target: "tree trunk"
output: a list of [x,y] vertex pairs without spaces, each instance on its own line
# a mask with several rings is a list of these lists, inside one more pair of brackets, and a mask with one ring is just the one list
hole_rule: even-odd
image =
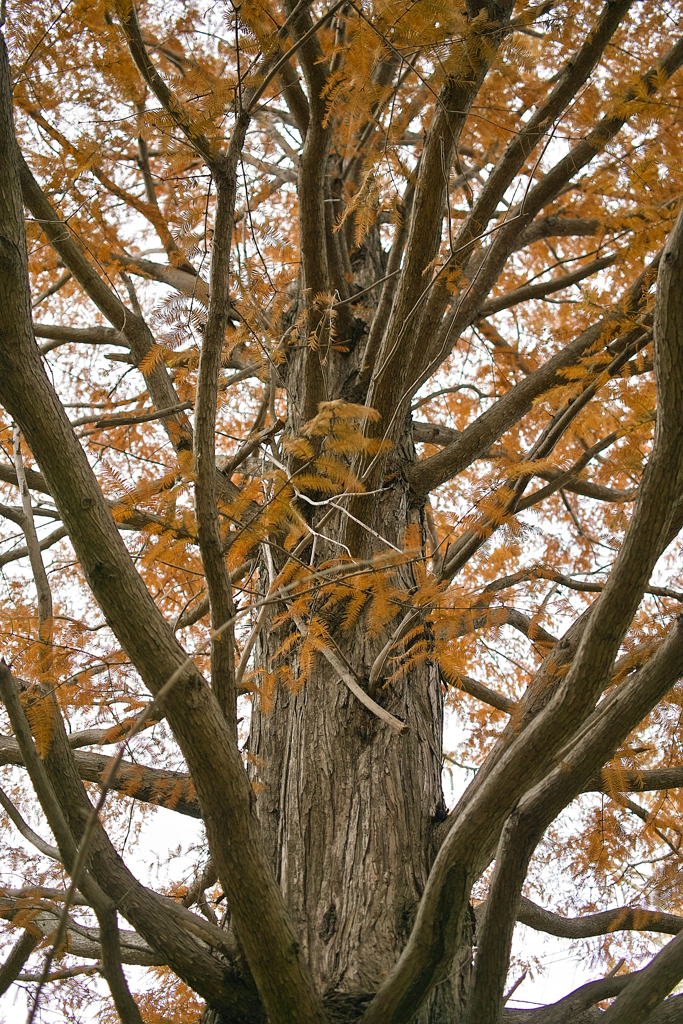
[[[309,677],[297,692],[279,683],[268,711],[254,701],[249,746],[257,810],[266,850],[331,1020],[354,1021],[395,964],[409,936],[434,855],[434,828],[447,816],[441,784],[443,715],[442,686],[436,666],[425,660],[397,675],[390,657],[373,698],[410,728],[400,735],[362,706],[323,656],[318,654]],[[369,630],[367,613],[347,632],[331,614],[325,620],[338,648],[365,688],[375,658],[402,617],[403,611],[379,631]],[[456,1024],[470,967],[472,935],[466,936],[461,957],[415,1019],[416,1024]],[[373,528],[399,547],[411,522],[421,525],[422,510],[410,508],[402,474],[378,502]],[[277,626],[278,605],[256,651],[256,666],[272,671],[279,659],[277,651],[294,626],[289,621]],[[417,584],[409,566],[400,567],[393,582],[406,593]],[[328,536],[343,536],[343,523],[325,530]],[[295,676],[299,669],[297,653],[286,658]],[[260,590],[266,594],[269,578],[264,565]]]
[[[313,971],[314,979],[332,1006],[337,1005],[340,1020],[352,1019],[392,968],[408,938],[431,863],[433,826],[446,816],[441,785],[442,706],[440,681],[433,667],[424,664],[389,685],[379,699],[393,715],[416,726],[400,736],[370,714],[347,689],[324,659],[318,656],[313,674],[296,694],[279,687],[270,713],[254,709],[250,746],[262,788],[257,805],[267,850]],[[429,1008],[416,1019],[422,1024],[452,1024],[456,1019],[458,979],[443,986]],[[343,652],[359,676],[367,678],[376,644],[369,643],[359,628]],[[278,640],[277,632],[269,637],[274,648]]]

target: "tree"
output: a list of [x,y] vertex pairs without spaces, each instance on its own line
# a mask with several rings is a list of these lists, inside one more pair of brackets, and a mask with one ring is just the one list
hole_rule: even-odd
[[[681,1017],[683,996],[669,996],[683,976],[679,726],[683,651],[676,539],[683,522],[683,255],[680,3],[487,0],[233,4],[24,1],[9,12],[3,53],[0,152],[0,386],[5,534],[0,692],[6,715],[0,750],[12,789],[0,797],[6,815],[36,853],[4,847],[10,880],[1,901],[13,945],[0,969],[0,988],[39,977],[47,946],[65,962],[45,961],[39,999],[86,999],[93,969],[104,976],[120,1021],[197,1020],[216,1022],[408,1024],[591,1021],[661,1024]],[[616,969],[553,1006],[527,1012],[504,1007],[515,923],[571,938],[597,937],[608,970],[623,949],[638,969]],[[160,803],[204,822],[209,852],[191,884],[160,892],[141,884],[121,853],[123,809]],[[444,707],[452,709],[460,739],[445,763],[474,762],[471,783],[449,813],[442,790]],[[131,994],[122,963],[159,969],[170,1001]],[[574,887],[566,902],[547,891],[548,880]],[[118,762],[97,747],[118,744]]]

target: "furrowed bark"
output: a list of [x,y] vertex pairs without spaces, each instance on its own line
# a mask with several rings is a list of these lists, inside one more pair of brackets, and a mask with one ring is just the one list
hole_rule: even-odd
[[[193,5],[173,24],[171,13],[116,0],[135,67],[104,7],[67,10],[49,32],[68,44],[23,60],[26,36],[13,35],[20,70],[14,93],[27,114],[25,136],[45,179],[22,182],[34,209],[30,268],[36,302],[56,293],[78,264],[79,274],[40,314],[75,327],[37,326],[32,338],[22,290],[26,267],[12,258],[11,157],[0,136],[0,390],[42,472],[26,471],[31,497],[18,509],[15,469],[0,464],[2,565],[18,580],[28,551],[15,528],[37,512],[41,551],[65,537],[47,570],[58,603],[76,572],[85,602],[105,613],[56,623],[64,697],[112,692],[113,700],[164,686],[163,728],[139,738],[140,760],[156,765],[182,754],[188,769],[176,773],[123,761],[111,788],[196,818],[209,835],[186,898],[173,902],[138,884],[97,822],[84,887],[98,886],[134,928],[106,953],[123,1018],[132,1013],[121,963],[163,964],[208,1002],[202,1024],[351,1024],[599,1024],[603,998],[634,1006],[653,977],[658,1001],[678,969],[669,952],[649,976],[609,976],[533,1012],[503,1006],[512,931],[521,920],[567,938],[601,935],[604,950],[620,928],[682,936],[679,917],[625,907],[567,920],[524,901],[522,883],[546,863],[537,846],[549,817],[596,790],[652,827],[632,833],[634,857],[657,842],[676,857],[666,794],[636,803],[620,794],[683,785],[674,748],[646,752],[642,762],[665,767],[641,773],[637,751],[656,735],[671,740],[681,684],[665,696],[683,662],[681,623],[664,632],[683,595],[668,559],[669,586],[650,586],[649,570],[683,523],[683,351],[660,316],[656,329],[660,424],[648,469],[655,401],[650,344],[657,258],[615,305],[591,314],[581,283],[630,282],[674,222],[677,77],[649,102],[670,71],[672,49],[649,80],[628,56],[645,53],[639,22],[652,29],[653,62],[676,40],[676,26],[648,2],[514,4],[505,0],[459,0],[432,19],[420,6],[284,0],[286,19],[260,3],[229,12],[228,30],[212,35]],[[100,782],[107,769],[112,736],[93,705],[68,737],[47,691],[30,690],[55,717],[52,741],[40,763],[49,787],[13,736],[0,737],[0,764],[30,765],[67,854],[36,837],[0,790],[0,804],[38,854],[72,862],[92,808],[83,781]],[[501,732],[453,813],[444,806],[444,713],[450,705],[477,742]],[[314,438],[307,465],[289,444],[323,402],[365,404],[372,374],[385,417],[377,426]],[[63,890],[4,890],[0,914],[19,930],[31,916],[43,937],[54,931]],[[97,903],[77,892],[67,925],[72,954],[98,964],[50,972],[51,981],[101,968],[109,931],[77,923]],[[1,614],[8,652],[32,679],[31,610],[25,603]],[[108,487],[110,465],[130,476],[129,504],[102,501],[88,463]],[[161,419],[180,464],[169,493],[156,491],[154,461],[171,468],[154,419]],[[205,657],[209,613],[214,632],[210,680],[195,669],[174,632]],[[69,98],[86,82],[95,120],[71,123]],[[469,906],[471,885],[496,858],[487,906]],[[157,365],[166,379],[125,405],[144,365]],[[411,392],[430,372],[438,375],[411,412],[460,427],[410,422]],[[678,1024],[682,1000],[659,1002],[646,1024]],[[210,285],[179,259],[202,249],[212,257]],[[127,107],[108,139],[95,105]],[[603,153],[596,128],[635,116]],[[88,327],[91,294],[108,313],[108,327]],[[40,70],[47,59],[64,71],[59,96]],[[534,520],[554,513],[552,528],[522,543]],[[240,297],[241,325],[232,332],[228,283]],[[337,495],[355,472],[371,493]],[[236,694],[251,704],[236,740]],[[553,156],[560,149],[587,159],[580,171]],[[155,358],[155,324],[164,324],[163,364]],[[683,277],[661,265],[673,292],[683,293]],[[555,624],[573,609],[575,621],[559,641]],[[588,858],[589,834],[578,834],[575,858]],[[233,472],[256,497],[246,511]],[[360,183],[357,209],[333,232]],[[189,328],[197,343],[166,351]],[[235,157],[247,195],[236,204]],[[381,433],[390,441],[386,453],[367,454]],[[124,658],[102,653],[114,634]],[[484,490],[501,482],[499,510]],[[155,219],[168,257],[156,256]],[[145,278],[138,297],[125,272]],[[231,630],[242,646],[237,671]],[[115,405],[100,409],[103,385]]]

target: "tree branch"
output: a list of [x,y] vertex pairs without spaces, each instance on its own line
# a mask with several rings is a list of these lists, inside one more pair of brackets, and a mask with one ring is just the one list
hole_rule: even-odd
[[[423,495],[457,475],[474,461],[489,451],[493,443],[531,410],[534,400],[557,384],[566,382],[562,375],[562,371],[575,364],[604,334],[609,325],[623,322],[623,310],[615,309],[586,330],[539,368],[513,387],[501,398],[475,420],[452,442],[439,452],[416,464],[407,471],[415,495]],[[616,338],[609,348],[617,353],[624,350],[642,335],[642,327],[637,327]],[[644,293],[644,277],[642,273],[628,291],[625,304],[636,311]],[[646,269],[652,272],[659,264],[659,254]]]
[[[158,281],[191,298],[195,298],[203,305],[208,307],[209,301],[209,286],[202,278],[178,267],[165,265],[138,257],[130,256],[126,254],[115,254],[114,262],[127,271],[147,279]],[[235,309],[231,307],[230,319],[238,321],[242,319]]]
[[[496,281],[509,254],[521,245],[529,244],[519,237],[542,206],[537,206],[528,221],[520,223],[518,210],[512,212],[512,221],[498,226],[504,238],[472,257],[474,247],[484,234],[508,188],[531,154],[574,98],[598,62],[607,44],[634,0],[621,0],[605,5],[595,28],[564,68],[550,96],[512,138],[488,179],[452,244],[452,253],[449,261],[453,274],[467,265],[468,276],[474,282],[470,293],[460,297],[445,334],[441,331],[437,347],[430,343],[430,335],[437,332],[450,298],[444,274],[436,284],[427,303],[421,337],[417,340],[415,356],[409,377],[409,388],[412,392],[444,357],[451,346],[449,338],[456,340],[464,327],[476,319],[476,312]],[[501,254],[496,267],[491,265],[491,257],[497,253]],[[525,197],[525,210],[529,199],[528,193]],[[503,259],[503,248],[509,250]]]
[[598,913],[584,915],[576,918],[567,918],[542,908],[525,897],[521,897],[517,917],[518,922],[535,930],[559,937],[573,939],[580,939],[608,934],[621,930],[651,931],[668,934],[676,935],[683,930],[683,917],[676,915],[635,907],[621,907]]
[[197,127],[191,113],[166,84],[157,71],[150,58],[142,38],[135,5],[132,0],[117,0],[116,9],[132,58],[142,77],[173,121],[181,130],[185,136],[190,147],[198,153],[209,167],[213,169],[220,168],[220,155],[217,145],[209,140]]
[[[126,867],[97,820],[89,840],[88,870],[79,874],[78,885],[96,912],[107,912],[115,907],[126,916],[153,948],[158,949],[164,959],[180,977],[185,978],[211,1001],[233,1012],[237,1006],[245,1013],[259,1001],[235,977],[226,976],[225,966],[213,957],[209,949],[214,946],[232,958],[234,950],[225,933],[171,901],[167,900],[141,885]],[[43,757],[38,758],[25,715],[16,691],[18,685],[4,663],[0,661],[0,692],[7,708],[23,761],[29,769],[32,783],[60,847],[60,854],[68,870],[73,873],[78,856],[75,835],[81,840],[87,822],[92,821],[92,808],[76,770],[74,753],[70,748],[52,691],[43,689],[39,695],[51,711],[52,724],[50,744]],[[68,927],[68,905],[65,901],[52,951],[61,943],[60,931]],[[48,976],[52,957],[51,953],[46,960],[43,975]],[[100,881],[107,892],[106,897],[99,885]],[[68,808],[68,824],[63,810]]]
[[613,106],[588,135],[573,147],[567,156],[561,160],[535,185],[526,192],[522,204],[510,211],[506,219],[497,225],[493,239],[473,276],[472,283],[458,299],[453,316],[448,321],[447,330],[435,348],[428,344],[442,318],[450,297],[446,287],[446,275],[442,272],[424,317],[427,330],[418,340],[416,348],[421,353],[420,370],[411,375],[405,398],[410,398],[446,356],[452,344],[449,339],[456,340],[465,328],[476,321],[481,306],[498,279],[510,255],[518,246],[520,234],[540,211],[559,195],[571,179],[599,153],[618,133],[631,116],[644,108],[660,88],[683,63],[683,39],[681,39],[629,89],[621,101]]
[[601,271],[614,263],[617,255],[609,255],[580,266],[577,270],[543,282],[521,286],[485,303],[479,310],[479,319],[487,317],[526,301],[543,299],[547,296],[570,287]]
[[[197,819],[201,818],[201,811],[190,776],[186,773],[149,767],[123,761],[112,783],[113,789],[134,799],[159,805]],[[110,754],[74,750],[74,761],[81,780],[97,784],[101,783],[111,759]],[[0,764],[9,764],[25,766],[17,741],[9,737],[0,736]]]
[[37,930],[27,929],[22,934],[11,950],[5,962],[0,968],[0,997],[4,994],[19,975],[28,959],[41,940],[41,937]]
[[607,1010],[602,1019],[605,1024],[640,1024],[649,1021],[652,1011],[662,1003],[666,996],[683,977],[683,932],[671,941],[636,975],[630,978],[629,983]]
[[454,687],[507,714],[513,714],[518,706],[517,702],[493,690],[476,680],[468,676],[460,674],[454,675],[450,678],[440,669],[442,680],[445,686]]
[[8,816],[23,837],[44,855],[52,859],[61,863],[61,858],[60,851],[55,847],[46,842],[32,830],[12,803],[4,791],[0,787],[0,803]]
[[[31,328],[26,246],[19,186],[19,170],[27,188],[29,208],[36,207],[57,248],[67,234],[19,157],[13,130],[9,70],[3,53],[0,119],[0,202],[4,226],[0,280],[0,302],[7,311],[7,343],[0,346],[0,400],[20,426],[46,479],[87,581],[119,642],[154,695],[177,673],[181,678],[165,699],[164,710],[193,777],[207,825],[210,846],[246,958],[273,1024],[283,1024],[297,1014],[302,1024],[320,1024],[324,1013],[278,887],[265,857],[259,826],[252,810],[253,793],[234,739],[229,733],[221,708],[202,676],[188,659],[151,597],[122,540],[90,466],[42,366]],[[108,891],[143,934],[152,934],[175,970],[216,1006],[242,1004],[250,995],[243,986],[228,986],[216,962],[178,929],[160,925],[158,901],[141,893],[141,888],[118,859],[102,828],[95,830],[90,866],[105,879]],[[53,780],[82,831],[92,811],[65,736]],[[158,409],[177,403],[166,373],[160,383],[172,393],[171,401],[159,400],[154,373],[147,380],[153,400]],[[77,248],[79,274],[84,264],[99,298],[101,283]],[[120,319],[120,305],[104,287],[107,311]],[[56,757],[54,739],[47,757]],[[129,330],[125,320],[113,326]]]
[[[425,285],[424,270],[437,256],[450,170],[463,126],[496,51],[505,36],[513,4],[506,0],[496,5],[495,20],[479,19],[472,23],[464,39],[452,45],[462,50],[460,60],[466,61],[470,69],[465,78],[447,77],[440,91],[426,136],[419,165],[403,267],[368,392],[367,403],[380,413],[383,430],[393,437],[401,418],[397,414],[406,400],[406,384],[414,379],[416,365],[423,363],[423,352],[417,353],[413,346],[420,329],[424,307]],[[485,35],[485,45],[479,34]]]
[[[62,526],[53,531],[45,537],[40,540],[38,544],[40,551],[44,551],[62,539],[68,536],[68,532],[66,528]],[[30,556],[28,546],[24,545],[0,556],[0,567],[24,557]]]
[[[37,942],[54,934],[60,910],[44,900],[27,898],[15,899],[0,896],[0,916],[12,921],[14,917],[25,915],[27,909],[32,910],[31,925],[37,931]],[[83,926],[69,918],[67,930],[69,954],[89,959],[101,960],[101,948],[99,938],[99,929]],[[121,936],[121,959],[125,963],[147,966],[160,965],[166,963],[156,950],[149,946],[141,936],[132,931],[122,931]]]
[[139,1009],[132,996],[121,965],[121,945],[115,910],[108,911],[98,910],[99,935],[102,952],[102,966],[101,971],[109,987],[116,1010],[122,1024],[143,1024]]
[[[216,629],[235,616],[229,575],[225,562],[217,508],[215,436],[216,428],[216,408],[222,348],[230,310],[229,284],[230,260],[236,193],[236,169],[248,122],[242,115],[234,129],[223,170],[217,178],[216,218],[211,263],[211,297],[200,357],[195,405],[195,428],[194,451],[196,509],[199,543],[209,599],[212,628]],[[211,670],[212,686],[232,733],[236,733],[236,699],[234,681],[234,638],[231,630],[211,645]]]
[[57,325],[33,324],[35,337],[49,339],[48,343],[40,346],[41,354],[45,355],[62,344],[70,344],[113,345],[129,349],[129,342],[121,333],[113,328],[98,326],[86,328],[74,328]]
[[586,784],[584,792],[603,792],[607,794],[629,792],[648,792],[679,788],[683,786],[683,766],[675,766],[670,768],[632,771],[615,768],[603,768],[600,774],[590,779]]
[[[100,277],[87,258],[83,246],[57,214],[35,179],[16,145],[8,140],[15,150],[23,199],[53,248],[59,255],[88,296],[120,335],[128,341],[137,366],[154,346],[154,340],[145,321],[128,309]],[[158,409],[175,408],[179,403],[165,365],[157,365],[144,376],[153,402]],[[178,413],[164,420],[164,425],[176,450],[192,450],[192,431],[185,413]],[[31,331],[30,318],[26,324]]]

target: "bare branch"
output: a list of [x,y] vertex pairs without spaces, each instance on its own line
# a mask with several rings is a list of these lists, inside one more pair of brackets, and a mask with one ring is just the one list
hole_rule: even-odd
[[[93,965],[68,968],[52,972],[47,976],[46,981],[49,982],[64,980],[82,975],[90,976],[102,972],[102,965],[98,963]],[[35,974],[20,974],[17,978],[18,981],[25,982],[39,982],[42,976]]]
[[[154,280],[166,285],[187,296],[196,299],[206,307],[209,303],[209,287],[203,279],[197,275],[174,266],[165,265],[141,258],[128,255],[117,254],[114,259],[118,265],[127,271],[147,279]],[[238,322],[241,318],[235,309],[231,307],[230,319]]]
[[55,847],[45,842],[41,837],[36,834],[24,820],[19,812],[14,806],[4,791],[0,788],[0,803],[8,816],[23,837],[44,855],[54,860],[61,862],[61,856],[59,850]]
[[12,948],[5,962],[0,968],[0,996],[5,993],[21,972],[26,962],[42,938],[36,930],[25,930]]
[[[127,307],[99,276],[86,256],[83,246],[57,214],[33,176],[28,166],[14,144],[23,199],[50,243],[86,293],[119,334],[127,339],[138,366],[153,347],[154,341],[147,324]],[[164,365],[157,365],[145,377],[153,402],[158,409],[178,406],[178,400]],[[192,432],[186,415],[181,412],[165,419],[164,424],[176,449],[188,450],[192,443]],[[32,331],[29,320],[26,328]]]
[[[68,530],[64,527],[60,527],[39,541],[39,548],[41,552],[68,536]],[[0,567],[24,557],[29,556],[29,550],[27,546],[22,546],[15,549],[0,556]]]
[[[349,668],[338,651],[333,650],[326,646],[321,646],[319,650],[355,697],[378,718],[383,721],[399,734],[405,732],[409,727],[406,723],[402,722],[379,705],[361,687],[352,674]],[[301,619],[297,616],[293,616],[298,629],[302,636],[306,636],[308,631]]]
[[34,309],[46,299],[59,291],[71,279],[72,275],[70,271],[66,270],[56,281],[37,296],[32,303],[32,309]]
[[596,791],[608,794],[624,792],[646,792],[680,788],[683,784],[683,766],[675,766],[667,768],[637,771],[633,771],[610,768],[603,768],[601,774],[589,780],[585,787],[585,791]]
[[[54,934],[60,910],[44,900],[26,897],[15,899],[0,895],[0,916],[12,921],[17,915],[25,915],[28,908],[32,911],[31,924],[38,934],[37,941],[44,937],[49,937]],[[69,952],[76,956],[96,960],[101,959],[101,948],[99,940],[99,929],[80,925],[70,917],[67,928]],[[152,966],[163,964],[164,960],[158,952],[148,945],[142,937],[133,931],[122,931],[121,936],[121,958],[124,963]]]
[[593,261],[580,267],[575,271],[552,279],[548,281],[525,285],[489,301],[482,306],[479,312],[479,318],[481,319],[526,301],[543,299],[550,295],[570,287],[601,271],[614,263],[617,255],[610,255]]
[[161,419],[181,411],[192,409],[194,404],[190,399],[167,409],[156,410],[136,415],[125,414],[115,415],[108,415],[96,417],[90,416],[81,418],[72,422],[73,427],[89,424],[93,424],[98,429],[110,427],[133,425]]
[[108,911],[99,910],[97,914],[100,931],[99,935],[102,952],[102,973],[108,984],[121,1024],[142,1024],[141,1014],[130,992],[121,964],[121,945],[116,913],[113,909]]
[[[425,141],[419,166],[403,268],[372,377],[367,402],[380,413],[386,431],[397,421],[397,410],[405,402],[406,384],[412,385],[416,363],[422,366],[424,353],[413,351],[414,338],[418,334],[424,308],[425,284],[423,274],[438,252],[449,173],[463,126],[496,51],[505,36],[513,3],[497,3],[495,17],[482,23],[480,31],[486,33],[486,47],[482,46],[474,22],[465,42],[453,45],[465,47],[470,71],[464,80],[449,76],[441,88]],[[454,244],[461,247],[460,239]]]
[[[201,812],[190,777],[186,773],[148,767],[123,760],[112,782],[112,788],[134,799],[164,806],[191,817],[200,818]],[[111,761],[110,754],[74,750],[74,760],[81,780],[100,784]],[[9,737],[0,737],[0,764],[25,765],[17,741]],[[100,737],[90,741],[99,743],[108,730],[97,731]]]
[[675,935],[683,930],[683,917],[676,915],[635,907],[622,907],[574,918],[567,918],[542,908],[525,897],[521,896],[517,920],[528,927],[559,937],[575,939],[604,935],[621,930],[651,931]]
[[[323,16],[304,33],[298,37],[293,45],[279,57],[275,64],[270,69],[261,83],[250,99],[248,112],[251,113],[273,79],[284,72],[285,67],[290,67],[290,59],[296,51],[305,46],[308,42],[330,18],[347,3],[347,0],[338,0]],[[292,19],[291,14],[278,34],[283,34],[284,29]],[[287,85],[292,84],[288,80]]]
[[[33,517],[32,505],[24,470],[21,449],[21,436],[18,426],[14,431],[14,462],[24,515],[22,525],[32,571],[36,586],[38,602],[39,618],[39,631],[52,618],[52,597],[48,579],[43,563],[37,534]],[[49,643],[49,638],[44,638],[45,642]]]
[[454,687],[463,691],[483,702],[495,708],[508,714],[513,714],[518,706],[517,702],[495,691],[469,676],[460,674],[447,679],[442,670],[441,674],[442,680],[446,686]]
[[98,326],[86,328],[73,328],[69,327],[38,324],[34,323],[33,328],[36,337],[50,339],[46,344],[40,346],[41,354],[45,355],[64,344],[114,345],[125,348],[129,347],[128,340],[118,331],[113,328]]
[[190,147],[200,154],[209,167],[220,167],[220,155],[217,147],[198,129],[190,112],[177,96],[173,94],[152,63],[142,38],[135,5],[132,0],[117,0],[116,10],[130,50],[131,55],[142,77],[174,122],[182,131]]

